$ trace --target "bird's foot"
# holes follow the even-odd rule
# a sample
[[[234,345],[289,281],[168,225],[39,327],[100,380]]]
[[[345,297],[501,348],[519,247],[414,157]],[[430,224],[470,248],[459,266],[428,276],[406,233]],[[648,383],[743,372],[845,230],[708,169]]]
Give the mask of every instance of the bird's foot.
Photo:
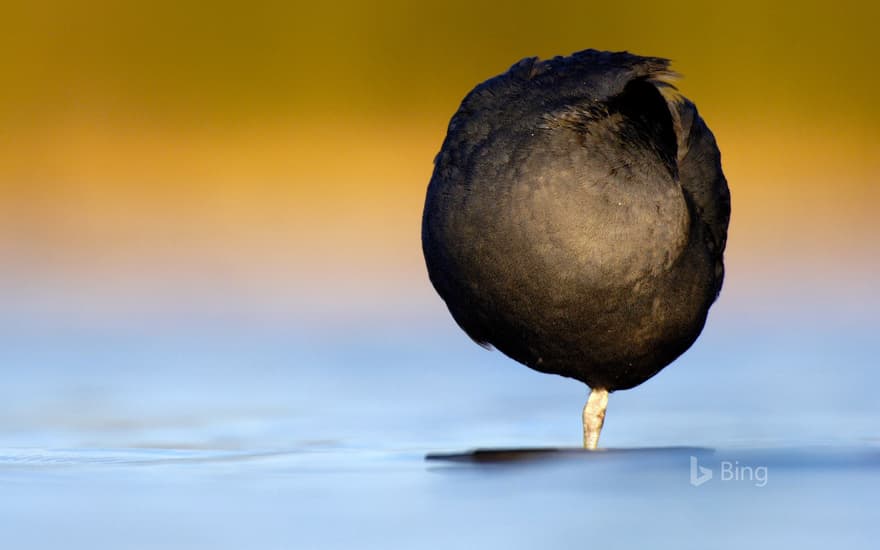
[[[584,408],[583,413],[584,448],[590,450],[597,449],[599,438],[604,421],[608,400],[608,391],[601,388],[592,388],[588,400]]]

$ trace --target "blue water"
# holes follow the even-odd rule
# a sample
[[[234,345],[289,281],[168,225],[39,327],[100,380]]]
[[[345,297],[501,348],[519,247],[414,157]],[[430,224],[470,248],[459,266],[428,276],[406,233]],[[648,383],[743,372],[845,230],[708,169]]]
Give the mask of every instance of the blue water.
[[[471,449],[576,447],[580,442],[580,415],[587,389],[572,380],[533,372],[470,342],[438,308],[419,320],[386,317],[376,322],[259,326],[224,322],[88,328],[36,323],[3,326],[0,358],[4,380],[0,394],[0,530],[4,548],[583,548],[587,547],[718,548],[876,548],[880,486],[880,443],[876,321],[865,316],[792,314],[784,319],[751,317],[722,302],[695,347],[642,387],[612,394],[600,453],[551,453],[473,460]],[[691,483],[692,459],[713,476],[698,487]],[[425,460],[429,453],[463,455],[454,460]]]

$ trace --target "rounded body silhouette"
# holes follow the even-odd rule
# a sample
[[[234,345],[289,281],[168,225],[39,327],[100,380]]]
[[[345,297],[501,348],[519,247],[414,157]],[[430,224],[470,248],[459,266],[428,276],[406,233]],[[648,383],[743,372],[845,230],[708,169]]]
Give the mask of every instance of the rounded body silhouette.
[[[692,104],[674,89],[667,59],[588,50],[565,57],[523,59],[503,74],[482,83],[466,96],[450,123],[427,192],[422,225],[422,244],[430,280],[460,327],[476,342],[494,348],[536,370],[574,378],[605,392],[634,387],[654,375],[690,347],[703,328],[708,311],[721,289],[730,202],[716,141]]]

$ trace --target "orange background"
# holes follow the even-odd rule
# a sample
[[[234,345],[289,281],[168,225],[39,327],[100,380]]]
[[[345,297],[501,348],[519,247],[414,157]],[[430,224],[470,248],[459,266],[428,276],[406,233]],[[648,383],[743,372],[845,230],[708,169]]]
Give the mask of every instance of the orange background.
[[[871,292],[878,275],[880,140],[876,30],[880,12],[874,3],[765,2],[590,5],[585,2],[504,3],[494,6],[459,1],[436,3],[382,2],[309,4],[156,2],[134,7],[107,2],[53,2],[8,7],[0,32],[0,213],[0,288],[8,315],[98,326],[155,319],[229,315],[252,320],[303,318],[332,321],[439,312],[443,307],[429,289],[421,258],[419,228],[423,194],[448,120],[469,88],[526,56],[565,54],[588,47],[670,57],[683,77],[678,87],[695,101],[718,139],[733,198],[726,297],[731,309],[760,310],[782,293],[827,293],[827,300],[850,299],[850,308],[864,307],[858,292]],[[846,286],[849,298],[831,290]]]

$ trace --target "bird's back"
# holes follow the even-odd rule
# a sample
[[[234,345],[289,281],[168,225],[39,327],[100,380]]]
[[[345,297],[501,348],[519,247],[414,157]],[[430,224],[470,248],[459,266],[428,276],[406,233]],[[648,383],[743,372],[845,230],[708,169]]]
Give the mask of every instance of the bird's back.
[[[722,282],[729,199],[714,139],[691,103],[673,91],[667,60],[588,50],[563,58],[521,60],[506,73],[481,84],[468,95],[452,119],[429,186],[423,221],[423,245],[430,278],[459,325],[477,342],[494,347],[532,368],[575,378],[611,390],[632,387],[653,375],[685,350],[698,335]]]

